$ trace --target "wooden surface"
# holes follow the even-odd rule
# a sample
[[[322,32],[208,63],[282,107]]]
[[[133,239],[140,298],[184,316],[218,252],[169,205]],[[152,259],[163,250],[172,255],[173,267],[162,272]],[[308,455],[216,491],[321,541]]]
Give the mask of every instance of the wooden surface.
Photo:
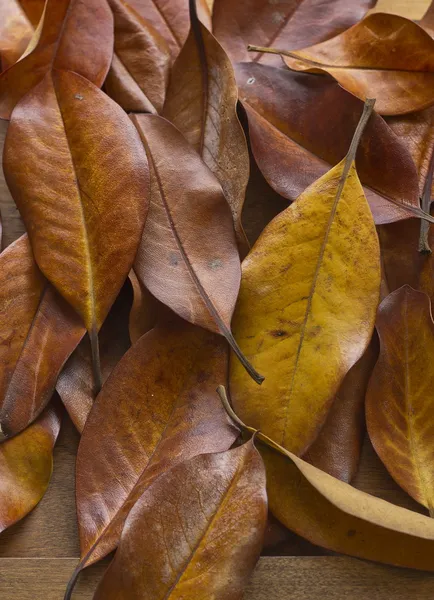
[[[312,545],[284,529],[277,523],[270,523],[267,534],[267,546],[264,553],[270,555],[261,558],[245,596],[246,600],[430,600],[434,597],[434,575],[402,569],[396,569],[346,557],[336,556]],[[76,564],[79,554],[74,498],[74,463],[79,437],[69,420],[65,418],[56,448],[54,474],[47,493],[38,507],[24,520],[0,535],[0,600],[62,600],[65,586]],[[424,511],[394,483],[373,451],[372,447],[367,441],[364,446],[361,468],[354,484],[358,488],[410,509]],[[395,13],[416,19],[422,18],[430,0],[379,0],[376,10]],[[106,560],[84,572],[74,594],[74,600],[91,600],[96,585],[108,563]],[[9,201],[3,201],[1,208],[6,237],[6,243],[22,229],[16,209]],[[0,176],[0,198],[5,198],[3,183]],[[6,126],[0,122],[0,139]]]

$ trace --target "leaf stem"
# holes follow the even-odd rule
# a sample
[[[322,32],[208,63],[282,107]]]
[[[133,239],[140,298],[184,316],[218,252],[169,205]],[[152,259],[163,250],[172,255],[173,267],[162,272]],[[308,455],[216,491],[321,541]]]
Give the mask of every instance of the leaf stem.
[[[102,386],[102,379],[100,359],[99,343],[97,327],[93,327],[89,333],[90,342],[91,346],[92,364],[93,377],[94,387],[94,393],[96,397],[101,390]]]
[[[433,181],[434,167],[434,148],[433,148],[423,191],[421,202],[421,207],[424,212],[430,214],[431,197],[431,193]],[[418,249],[421,254],[431,254],[432,251],[429,244],[429,233],[430,223],[425,220],[421,220],[420,230],[419,245]]]
[[[231,331],[230,331],[225,328],[224,334],[232,349],[235,354],[241,363],[248,373],[257,384],[261,385],[265,378],[265,377],[258,373],[251,363],[248,360],[238,345]]]
[[[247,47],[247,51],[252,52],[269,53],[274,54],[283,55],[295,58],[299,58],[299,57],[288,51],[281,49],[266,47],[258,46],[249,44]]]
[[[65,590],[64,600],[71,600],[73,592],[79,576],[81,572],[81,561],[75,569],[67,585],[66,592]]]

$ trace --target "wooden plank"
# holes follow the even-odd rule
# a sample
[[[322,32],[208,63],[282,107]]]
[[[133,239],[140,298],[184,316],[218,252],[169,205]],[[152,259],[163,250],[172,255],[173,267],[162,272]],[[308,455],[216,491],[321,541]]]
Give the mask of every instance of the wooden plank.
[[[245,595],[245,600],[350,600],[407,600],[411,598],[418,600],[431,600],[434,596],[434,574],[423,573],[402,569],[394,569],[344,557],[277,557],[275,558],[261,558]],[[5,600],[60,600],[63,596],[66,584],[77,562],[71,559],[0,559],[0,599]],[[91,600],[94,591],[104,571],[105,565],[95,565],[83,573],[74,594],[74,600]]]

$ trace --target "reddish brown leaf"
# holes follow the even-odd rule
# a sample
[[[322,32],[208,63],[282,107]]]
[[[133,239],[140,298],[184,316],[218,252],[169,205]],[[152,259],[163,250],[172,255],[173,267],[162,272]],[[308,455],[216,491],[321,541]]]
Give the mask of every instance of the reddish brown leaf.
[[[431,3],[427,10],[425,14],[419,23],[419,25],[425,29],[433,38],[434,36],[434,2],[431,2]]]
[[[173,59],[178,55],[187,37],[190,25],[189,10],[189,0],[172,0],[169,2],[162,0],[128,0],[128,2],[143,18],[150,22],[166,41],[168,45]],[[200,20],[211,31],[211,18],[209,9],[206,0],[197,0],[197,8]]]
[[[81,434],[94,401],[94,387],[92,367],[92,357],[89,339],[85,337],[69,359],[57,380],[56,389],[76,428]],[[127,281],[120,293],[101,328],[99,340],[102,382],[104,383],[116,365],[131,346],[128,331],[129,313],[132,301],[132,289]]]
[[[169,49],[163,37],[124,0],[108,0],[114,16],[114,54],[110,70],[104,84],[107,93],[128,112],[145,112],[158,113],[162,111],[169,76],[170,58]]]
[[[98,86],[102,85],[110,65],[113,47],[113,19],[109,8],[105,0],[47,0],[42,27],[36,46],[30,54],[6,71],[0,77],[0,118],[9,118],[13,108],[22,97],[39,83],[52,68],[70,70],[81,75]]]
[[[21,6],[18,0],[3,0],[0,4],[0,55],[2,71],[15,63],[25,51],[30,40],[33,34],[33,28]]]
[[[0,427],[1,437],[14,435],[27,427],[43,410],[51,398],[61,368],[86,331],[77,315],[45,279],[37,268],[30,247],[27,236],[23,236],[0,254],[0,306],[2,314],[0,333]]]
[[[148,192],[148,171],[146,157],[139,136],[124,111],[90,82],[73,72],[55,71],[52,78],[48,76],[17,105],[8,130],[4,154],[4,165],[7,182],[28,230],[36,261],[44,274],[82,318],[96,351],[97,342],[96,335],[131,268],[147,214]]]
[[[280,58],[272,55],[251,54],[247,52],[247,44],[292,48],[300,48],[329,38],[343,31],[361,19],[369,9],[375,5],[376,0],[326,0],[293,0],[289,2],[278,2],[268,3],[261,0],[215,0],[213,12],[213,22],[214,32],[225,48],[233,62],[251,60],[281,66]]]
[[[295,200],[305,188],[321,176],[344,156],[350,142],[353,131],[362,111],[362,103],[343,90],[335,83],[325,78],[292,73],[266,66],[245,63],[236,66],[236,73],[242,101],[248,115],[250,138],[253,153],[260,169],[271,186],[280,194],[290,200]],[[380,116],[373,115],[362,139],[357,156],[357,168],[375,219],[377,223],[386,223],[422,214],[419,203],[417,174],[411,156],[405,146],[390,130]]]
[[[267,502],[265,488],[265,472],[261,458],[251,440],[241,447],[219,454],[203,454],[179,465],[161,477],[144,493],[131,512],[126,522],[115,558],[95,593],[94,600],[154,600],[171,597],[222,600],[237,600],[243,598],[243,591],[258,559],[262,544],[267,514]]]
[[[348,482],[352,481],[357,472],[365,433],[365,417],[364,412],[366,391],[369,379],[378,356],[378,342],[375,336],[362,357],[349,371],[343,381],[333,403],[324,425],[316,439],[303,458],[308,462],[340,480]]]
[[[154,479],[173,466],[200,453],[224,451],[229,448],[237,437],[237,431],[231,424],[215,391],[218,384],[227,378],[227,346],[223,339],[199,328],[193,327],[177,318],[171,324],[157,327],[143,336],[125,355],[109,377],[97,399],[84,429],[77,457],[77,503],[82,559],[75,575],[84,567],[100,559],[116,547],[126,517],[134,504]]]
[[[9,527],[21,519],[35,507],[44,495],[51,477],[53,461],[52,453],[60,428],[60,416],[58,410],[54,408],[48,408],[38,420],[17,436],[0,444],[0,532]]]
[[[225,336],[245,367],[258,383],[261,379],[241,353],[230,331],[230,323],[239,290],[241,271],[231,213],[218,181],[178,130],[164,119],[151,115],[133,115],[132,119],[139,131],[148,156],[151,178],[151,204],[134,268],[139,280],[159,300],[187,321]]]
[[[394,479],[416,500],[428,508],[434,518],[434,472],[433,468],[434,454],[434,379],[432,363],[432,355],[434,351],[434,324],[432,320],[430,300],[426,294],[414,290],[406,285],[389,295],[382,303],[379,308],[376,326],[380,339],[380,356],[370,380],[367,396],[366,412],[369,435],[376,451]]]
[[[347,90],[364,101],[367,97],[376,98],[376,111],[385,115],[399,115],[423,109],[434,104],[434,41],[427,32],[412,21],[396,15],[374,13],[333,39],[296,51],[288,47],[282,54],[285,63],[289,68],[304,72],[321,73],[327,72]]]
[[[249,161],[246,140],[236,112],[238,93],[233,68],[227,55],[215,38],[198,19],[195,8],[195,0],[191,0],[191,29],[185,44],[174,65],[162,115],[174,124],[198,152],[206,164],[218,179],[232,211],[238,243],[242,256],[246,255],[249,247],[241,223],[241,216],[249,175]]]

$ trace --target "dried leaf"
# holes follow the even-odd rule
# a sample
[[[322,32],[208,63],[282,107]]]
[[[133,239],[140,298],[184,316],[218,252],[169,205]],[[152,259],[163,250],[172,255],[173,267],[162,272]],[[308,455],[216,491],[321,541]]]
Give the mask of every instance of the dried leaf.
[[[318,436],[305,455],[303,459],[340,480],[349,483],[355,477],[359,464],[365,432],[365,397],[369,379],[378,356],[378,341],[375,335],[365,353],[353,367],[349,370],[342,383],[330,409],[325,422]]]
[[[226,379],[227,361],[227,347],[223,339],[176,319],[167,326],[159,326],[142,337],[125,355],[114,370],[97,398],[84,429],[77,457],[77,505],[82,558],[68,591],[70,595],[76,577],[82,568],[102,558],[116,547],[126,518],[132,507],[154,479],[173,466],[200,453],[228,450],[239,433],[229,421],[215,391],[218,384]]]
[[[133,292],[133,300],[130,313],[129,322],[129,334],[132,345],[143,335],[155,326],[157,319],[157,302],[147,289],[142,286],[133,270],[129,273],[129,278]]]
[[[281,53],[285,63],[289,68],[299,71],[315,73],[325,72],[335,78],[343,88],[363,100],[369,97],[376,97],[376,109],[380,114],[389,115],[403,114],[423,109],[434,104],[434,40],[420,27],[412,21],[396,15],[374,13],[335,38],[302,50]]]
[[[189,11],[189,0],[172,0],[168,2],[164,0],[128,0],[128,3],[144,18],[149,21],[167,42],[172,58],[176,58],[185,42],[189,31],[190,22]],[[206,0],[197,0],[197,9],[200,20],[211,31],[211,20],[210,11],[208,6]]]
[[[281,195],[293,201],[311,184],[345,156],[363,104],[327,78],[309,76],[271,67],[246,63],[235,66],[241,99],[248,115],[250,139],[253,153],[260,169],[271,186]],[[367,127],[357,154],[357,168],[376,223],[386,223],[414,216],[422,216],[419,201],[417,173],[406,144],[393,134],[381,118],[374,114]]]
[[[151,197],[149,213],[136,259],[134,269],[141,283],[159,300],[184,319],[209,330],[224,335],[251,376],[258,382],[262,380],[260,375],[253,370],[239,350],[230,330],[230,323],[238,293],[241,272],[231,213],[218,181],[178,130],[164,119],[151,115],[133,115],[132,119],[138,129],[147,152],[151,179]]]
[[[317,436],[324,422],[333,399],[344,377],[365,351],[372,335],[380,289],[380,265],[378,240],[373,220],[354,165],[354,158],[362,126],[366,123],[368,107],[365,109],[347,157],[303,193],[297,201],[273,220],[264,231],[243,264],[242,284],[233,323],[235,337],[248,358],[266,377],[262,387],[253,386],[236,361],[231,361],[231,393],[235,409],[241,418],[295,453],[303,454]]]
[[[25,429],[42,411],[50,400],[55,387],[58,375],[68,357],[77,345],[85,332],[80,320],[76,314],[45,279],[36,266],[27,236],[23,236],[0,254],[0,309],[2,316],[0,334],[0,438],[9,437]]]
[[[434,473],[433,468],[434,448],[432,431],[434,423],[432,415],[434,406],[432,366],[432,353],[434,349],[434,324],[432,320],[430,300],[426,294],[414,290],[406,285],[389,295],[380,305],[376,325],[381,345],[380,356],[370,380],[366,401],[366,412],[369,435],[376,451],[394,479],[416,500],[429,509],[431,516],[434,516]]]
[[[236,2],[229,0],[215,0],[213,11],[213,24],[214,32],[225,48],[233,62],[253,60],[269,64],[280,65],[278,57],[270,55],[249,55],[247,48],[248,44],[294,48],[298,48],[324,40],[343,31],[361,19],[377,0],[353,0],[349,2],[344,0],[297,0],[290,2],[265,2],[261,0],[243,0]]]
[[[168,81],[170,64],[171,60],[167,44],[163,37],[124,0],[108,0],[114,16],[114,54],[110,70],[104,84],[105,91],[126,111],[158,113],[162,111]]]
[[[7,182],[28,230],[36,261],[44,274],[81,317],[90,334],[94,352],[97,346],[97,333],[130,270],[142,232],[147,210],[148,168],[140,139],[124,111],[91,83],[73,72],[55,71],[52,79],[48,76],[17,105],[7,133],[4,155],[4,168]]]
[[[86,421],[94,401],[94,387],[92,365],[92,356],[89,340],[86,336],[79,345],[67,362],[57,381],[56,388],[67,411],[78,431],[82,433]],[[129,313],[132,301],[132,290],[128,282],[126,283],[118,296],[101,328],[99,340],[102,382],[104,384],[111,372],[131,345],[128,331]]]
[[[218,179],[232,211],[240,252],[244,256],[248,253],[249,246],[241,224],[241,216],[249,175],[249,160],[246,140],[236,112],[238,92],[232,65],[226,53],[211,33],[199,22],[195,8],[195,0],[191,0],[191,29],[185,44],[174,65],[162,115],[174,124],[198,152],[206,164]]]
[[[46,0],[19,0],[19,3],[30,22],[35,29],[39,25],[40,20],[43,13]]]
[[[98,86],[102,85],[110,65],[113,47],[113,19],[109,8],[105,0],[47,0],[45,11],[40,33],[35,41],[35,48],[24,58],[14,65],[0,76],[0,118],[10,119],[12,110],[19,100],[40,82],[53,68],[74,71]]]
[[[431,36],[432,37],[434,37],[434,1],[433,3],[432,1],[423,17],[419,23],[419,25],[425,29]]]
[[[267,502],[265,488],[265,470],[260,456],[250,440],[241,447],[219,454],[204,454],[178,465],[161,477],[144,493],[131,512],[126,522],[115,558],[97,589],[94,600],[155,600],[166,597],[224,600],[241,599],[246,585],[260,554],[267,516]]]
[[[0,532],[9,527],[21,519],[35,507],[44,495],[51,477],[53,460],[52,453],[60,427],[60,416],[56,408],[49,408],[40,416],[38,420],[17,436],[0,444]]]
[[[392,565],[430,571],[434,571],[434,521],[425,516],[394,505],[358,490],[318,469],[292,454],[281,455],[267,447],[261,445],[260,450],[266,466],[269,506],[274,515],[288,528],[315,544],[337,552]]]
[[[0,54],[2,70],[6,69],[15,63],[24,52],[33,34],[33,28],[21,6],[19,0],[3,0],[0,4]]]

